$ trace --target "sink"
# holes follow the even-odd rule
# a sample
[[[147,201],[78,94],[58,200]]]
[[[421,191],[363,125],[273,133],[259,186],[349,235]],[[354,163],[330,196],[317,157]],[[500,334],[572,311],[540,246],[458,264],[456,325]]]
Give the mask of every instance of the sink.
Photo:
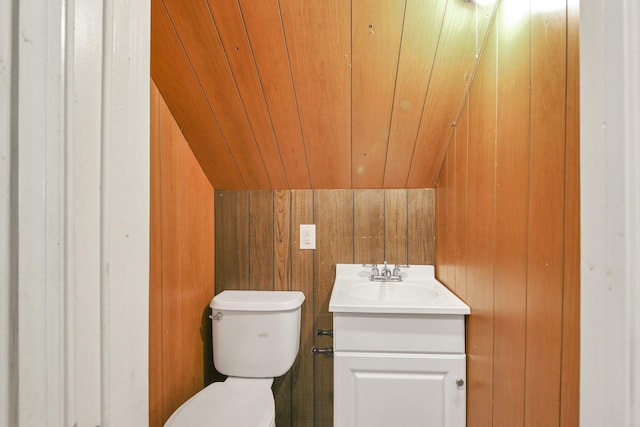
[[[364,282],[348,284],[343,288],[343,292],[353,297],[373,301],[383,301],[396,302],[410,300],[435,298],[439,295],[438,291],[429,287],[428,285],[402,282]]]
[[[368,313],[440,314],[469,314],[470,310],[468,306],[440,282],[435,277],[433,265],[418,265],[400,266],[402,281],[370,281],[371,267],[366,267],[360,264],[336,264],[336,276],[329,304],[329,312]]]

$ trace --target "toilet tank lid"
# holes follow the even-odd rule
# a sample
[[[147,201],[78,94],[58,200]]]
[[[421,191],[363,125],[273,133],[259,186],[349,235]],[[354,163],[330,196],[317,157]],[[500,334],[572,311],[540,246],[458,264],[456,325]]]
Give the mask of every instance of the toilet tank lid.
[[[304,294],[299,291],[267,291],[245,290],[226,290],[213,297],[210,305],[212,309],[217,310],[240,311],[283,311],[295,309],[301,306],[305,298]]]

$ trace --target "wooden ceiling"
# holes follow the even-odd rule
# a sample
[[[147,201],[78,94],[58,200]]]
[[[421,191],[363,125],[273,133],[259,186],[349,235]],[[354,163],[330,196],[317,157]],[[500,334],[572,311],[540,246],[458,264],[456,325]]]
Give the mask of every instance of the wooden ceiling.
[[[215,189],[397,188],[433,187],[457,116],[495,10],[495,2],[482,0],[337,0],[152,0],[152,28],[151,75]]]

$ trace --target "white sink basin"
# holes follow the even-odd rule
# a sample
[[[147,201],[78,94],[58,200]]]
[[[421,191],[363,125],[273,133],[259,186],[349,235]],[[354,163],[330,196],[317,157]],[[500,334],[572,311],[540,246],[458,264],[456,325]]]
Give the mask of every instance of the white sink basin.
[[[374,313],[460,314],[469,314],[470,308],[435,278],[433,265],[415,265],[400,267],[402,281],[370,281],[371,267],[364,267],[360,264],[337,264],[336,269],[336,275],[329,305],[329,312]]]
[[[394,302],[422,299],[426,300],[437,297],[439,294],[437,290],[431,288],[427,285],[423,284],[400,282],[370,282],[365,282],[348,284],[343,287],[343,292],[353,297],[373,301],[385,302],[383,301]]]

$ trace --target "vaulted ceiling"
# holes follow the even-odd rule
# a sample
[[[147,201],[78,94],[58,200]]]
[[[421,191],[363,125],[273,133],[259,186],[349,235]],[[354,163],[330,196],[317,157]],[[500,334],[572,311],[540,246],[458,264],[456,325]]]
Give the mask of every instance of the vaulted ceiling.
[[[474,71],[495,7],[494,1],[451,0],[152,0],[152,77],[215,189],[397,188],[434,187],[452,128]]]

